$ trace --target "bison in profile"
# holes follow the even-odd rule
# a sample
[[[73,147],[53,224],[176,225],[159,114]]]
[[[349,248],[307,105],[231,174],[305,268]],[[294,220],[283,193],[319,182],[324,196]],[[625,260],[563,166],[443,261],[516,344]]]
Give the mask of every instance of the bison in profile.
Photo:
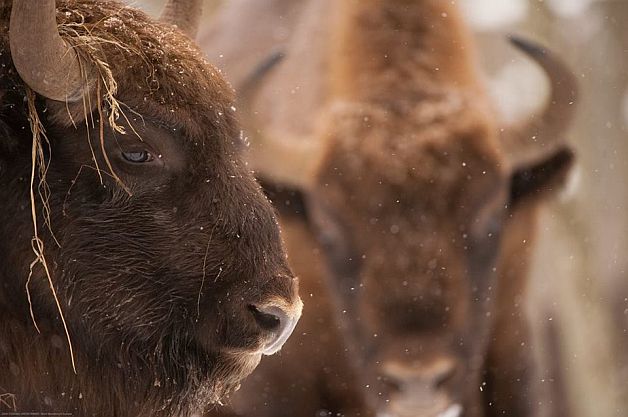
[[[0,203],[3,215],[0,232],[0,411],[69,413],[79,416],[188,416],[202,412],[209,404],[217,402],[255,368],[262,355],[277,352],[292,331],[302,311],[295,278],[288,267],[273,209],[238,153],[241,146],[232,91],[188,37],[194,35],[198,2],[167,4],[162,22],[153,21],[144,13],[114,1],[78,0],[4,0],[0,5]]]
[[[553,91],[546,107],[518,126],[503,126],[486,93],[478,71],[472,39],[454,2],[437,0],[233,1],[221,14],[203,46],[236,85],[241,84],[251,140],[251,160],[279,208],[293,268],[301,278],[302,291],[310,301],[306,319],[281,356],[265,363],[233,398],[234,408],[246,416],[376,415],[393,417],[530,416],[537,412],[531,342],[524,312],[527,268],[534,240],[537,212],[544,200],[561,186],[572,163],[572,152],[562,136],[574,110],[575,79],[560,61],[534,44],[519,40],[513,42],[546,71]],[[246,78],[246,69],[275,48],[283,49],[287,58],[263,77]],[[233,28],[246,28],[254,39],[241,35],[235,43]],[[273,16],[281,26],[281,32],[264,26]]]

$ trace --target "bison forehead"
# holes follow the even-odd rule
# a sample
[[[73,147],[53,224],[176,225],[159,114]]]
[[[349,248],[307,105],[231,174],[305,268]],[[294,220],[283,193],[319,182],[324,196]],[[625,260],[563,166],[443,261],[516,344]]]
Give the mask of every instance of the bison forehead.
[[[383,105],[372,106],[356,105],[339,111],[330,134],[330,151],[319,172],[319,184],[324,185],[321,192],[343,199],[350,198],[354,210],[366,210],[370,215],[374,214],[406,212],[408,208],[414,209],[441,210],[462,205],[474,195],[484,195],[486,188],[494,187],[503,175],[502,160],[498,147],[496,130],[484,113],[470,105],[462,107],[448,97],[446,100],[415,102],[404,107],[398,105],[392,109]]]

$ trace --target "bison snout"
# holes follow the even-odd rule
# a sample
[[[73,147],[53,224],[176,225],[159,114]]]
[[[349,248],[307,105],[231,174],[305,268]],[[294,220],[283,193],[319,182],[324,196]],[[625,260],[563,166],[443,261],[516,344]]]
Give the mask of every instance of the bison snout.
[[[458,404],[453,404],[445,410],[434,416],[437,417],[462,417],[463,408]],[[398,414],[393,411],[381,411],[377,413],[377,417],[405,417],[405,414]],[[416,414],[412,413],[407,415],[413,417],[417,415],[423,416],[427,414]]]
[[[381,410],[380,415],[395,417],[413,417],[419,415],[429,417],[460,417],[463,412],[463,407],[453,399],[447,387],[448,383],[456,374],[456,361],[452,358],[444,356],[436,358],[426,363],[406,363],[395,361],[387,361],[383,363],[381,371],[384,378],[391,388],[388,401],[385,407]]]
[[[392,361],[387,361],[383,363],[382,372],[386,379],[392,382],[402,390],[418,386],[428,390],[438,391],[445,383],[455,375],[456,369],[456,361],[448,357],[441,357],[426,364],[414,365]]]
[[[257,305],[252,304],[248,306],[250,312],[256,324],[262,332],[268,333],[270,336],[261,348],[259,353],[266,355],[271,355],[279,351],[288,339],[296,326],[301,315],[302,307],[302,302],[300,300],[289,306],[277,304]]]

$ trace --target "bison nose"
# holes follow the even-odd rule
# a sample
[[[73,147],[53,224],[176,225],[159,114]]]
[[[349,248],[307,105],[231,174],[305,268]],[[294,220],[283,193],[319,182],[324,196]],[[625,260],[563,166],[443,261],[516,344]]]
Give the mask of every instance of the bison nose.
[[[452,358],[446,357],[440,357],[428,363],[414,364],[401,363],[396,361],[388,361],[383,364],[382,368],[382,372],[385,378],[400,391],[414,390],[419,389],[431,391],[438,391],[453,377],[456,371],[456,362]]]
[[[272,355],[280,350],[294,330],[301,315],[302,305],[300,299],[297,304],[290,307],[286,307],[275,304],[263,305],[264,306],[252,304],[248,306],[254,320],[259,328],[264,332],[270,334],[270,338],[262,347],[260,353],[267,355]]]

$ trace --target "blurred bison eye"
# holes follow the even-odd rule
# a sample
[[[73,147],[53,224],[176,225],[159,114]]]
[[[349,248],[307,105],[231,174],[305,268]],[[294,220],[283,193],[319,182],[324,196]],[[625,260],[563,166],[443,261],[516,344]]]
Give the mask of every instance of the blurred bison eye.
[[[333,209],[313,199],[307,201],[308,213],[308,220],[315,231],[318,240],[324,252],[329,265],[335,276],[343,279],[343,281],[354,281],[358,279],[361,262],[361,258],[356,250],[353,243],[348,237],[351,234],[346,232],[345,226],[334,213]]]
[[[495,237],[499,235],[501,231],[502,227],[502,219],[501,215],[493,215],[487,220],[486,224],[486,228],[485,232],[487,237]]]
[[[125,160],[132,163],[143,163],[150,162],[154,160],[154,156],[149,152],[145,150],[140,151],[122,152],[122,155]]]
[[[503,215],[502,211],[498,211],[491,213],[485,213],[477,219],[475,224],[472,226],[471,231],[472,236],[478,240],[483,241],[486,239],[492,239],[498,237],[501,233],[503,222]]]

